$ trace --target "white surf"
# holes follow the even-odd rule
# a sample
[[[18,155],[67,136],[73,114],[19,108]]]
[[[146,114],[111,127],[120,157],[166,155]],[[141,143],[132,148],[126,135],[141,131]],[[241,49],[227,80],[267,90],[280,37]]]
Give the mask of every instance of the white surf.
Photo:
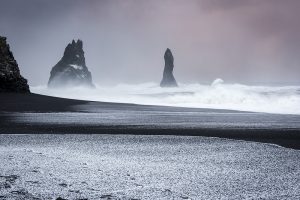
[[[176,106],[181,107],[203,108],[224,109],[272,113],[285,114],[295,114],[300,115],[300,86],[254,86],[238,84],[226,84],[222,79],[216,79],[211,85],[195,84],[179,84],[179,88],[160,88],[157,83],[129,84],[119,84],[115,86],[107,86],[97,85],[96,89],[89,89],[80,87],[64,89],[49,89],[45,86],[31,87],[31,91],[35,93],[59,97],[76,99],[107,102],[130,103],[149,105]]]

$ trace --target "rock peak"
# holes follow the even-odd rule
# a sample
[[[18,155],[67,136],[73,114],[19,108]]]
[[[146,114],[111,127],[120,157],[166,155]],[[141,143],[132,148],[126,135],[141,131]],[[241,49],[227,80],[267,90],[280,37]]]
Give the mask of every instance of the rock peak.
[[[163,78],[160,84],[161,87],[176,87],[178,86],[176,81],[173,75],[174,62],[174,58],[170,49],[168,48],[167,48],[164,55],[165,65],[163,74]]]
[[[28,93],[30,92],[29,87],[27,83],[27,80],[22,77],[17,63],[12,53],[8,44],[7,45],[6,37],[4,37],[0,36],[0,92],[11,92]]]
[[[168,48],[167,49],[165,52],[164,57],[165,61],[168,60],[168,61],[172,61],[173,64],[174,60],[171,50]]]
[[[92,80],[91,74],[88,69],[85,62],[85,58],[83,48],[83,42],[79,39],[76,41],[73,39],[71,43],[69,43],[65,49],[64,54],[60,61],[52,68],[50,78],[48,84],[49,87],[72,87],[81,85],[94,87]]]
[[[85,60],[83,48],[83,43],[81,40],[77,40],[77,42],[74,41],[76,40],[72,40],[72,43],[69,43],[65,49],[63,58],[61,59],[64,60],[66,63],[71,64],[84,65],[85,67]]]
[[[68,45],[70,45],[76,48],[77,47],[78,48],[82,48],[83,47],[83,43],[82,40],[79,39],[76,41],[73,39],[71,43]]]

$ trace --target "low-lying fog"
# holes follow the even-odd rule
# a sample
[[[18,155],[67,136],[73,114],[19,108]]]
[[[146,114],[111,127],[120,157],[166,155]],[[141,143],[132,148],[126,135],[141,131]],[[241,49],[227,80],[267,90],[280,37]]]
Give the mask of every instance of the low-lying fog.
[[[64,89],[50,89],[44,86],[31,87],[31,91],[39,94],[76,99],[108,102],[131,103],[150,105],[157,105],[202,108],[226,109],[261,112],[287,114],[300,114],[300,86],[253,86],[238,84],[229,84],[225,83],[220,79],[216,79],[211,85],[195,84],[178,84],[181,86],[177,88],[160,88],[158,83],[128,84],[120,84],[113,86],[96,85],[96,89],[90,89],[81,87]]]

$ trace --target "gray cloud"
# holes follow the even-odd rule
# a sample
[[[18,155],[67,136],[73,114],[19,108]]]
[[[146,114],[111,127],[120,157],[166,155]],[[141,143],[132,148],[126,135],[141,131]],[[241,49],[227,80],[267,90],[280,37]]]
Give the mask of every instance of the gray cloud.
[[[0,34],[7,36],[23,74],[27,77],[32,85],[46,84],[51,68],[60,58],[66,45],[74,38],[81,38],[84,42],[87,64],[93,75],[94,81],[101,84],[106,83],[160,81],[163,68],[163,53],[167,47],[172,49],[175,59],[175,76],[179,82],[209,82],[216,78],[222,78],[227,82],[298,82],[300,73],[299,60],[300,26],[299,17],[300,1],[294,0],[281,1],[277,0],[267,0],[263,1],[253,0],[244,1],[234,0],[192,0],[188,1],[180,0],[151,1],[117,0],[111,1],[81,0],[2,0],[0,11]]]

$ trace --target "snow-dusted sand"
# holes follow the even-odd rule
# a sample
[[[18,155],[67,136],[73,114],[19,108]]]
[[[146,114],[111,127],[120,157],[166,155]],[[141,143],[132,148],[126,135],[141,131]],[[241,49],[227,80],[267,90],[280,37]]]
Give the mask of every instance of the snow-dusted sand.
[[[71,199],[207,199],[300,199],[300,151],[269,144],[214,138],[182,136],[144,136],[122,135],[68,135],[0,135],[0,199],[55,199],[59,197]]]

